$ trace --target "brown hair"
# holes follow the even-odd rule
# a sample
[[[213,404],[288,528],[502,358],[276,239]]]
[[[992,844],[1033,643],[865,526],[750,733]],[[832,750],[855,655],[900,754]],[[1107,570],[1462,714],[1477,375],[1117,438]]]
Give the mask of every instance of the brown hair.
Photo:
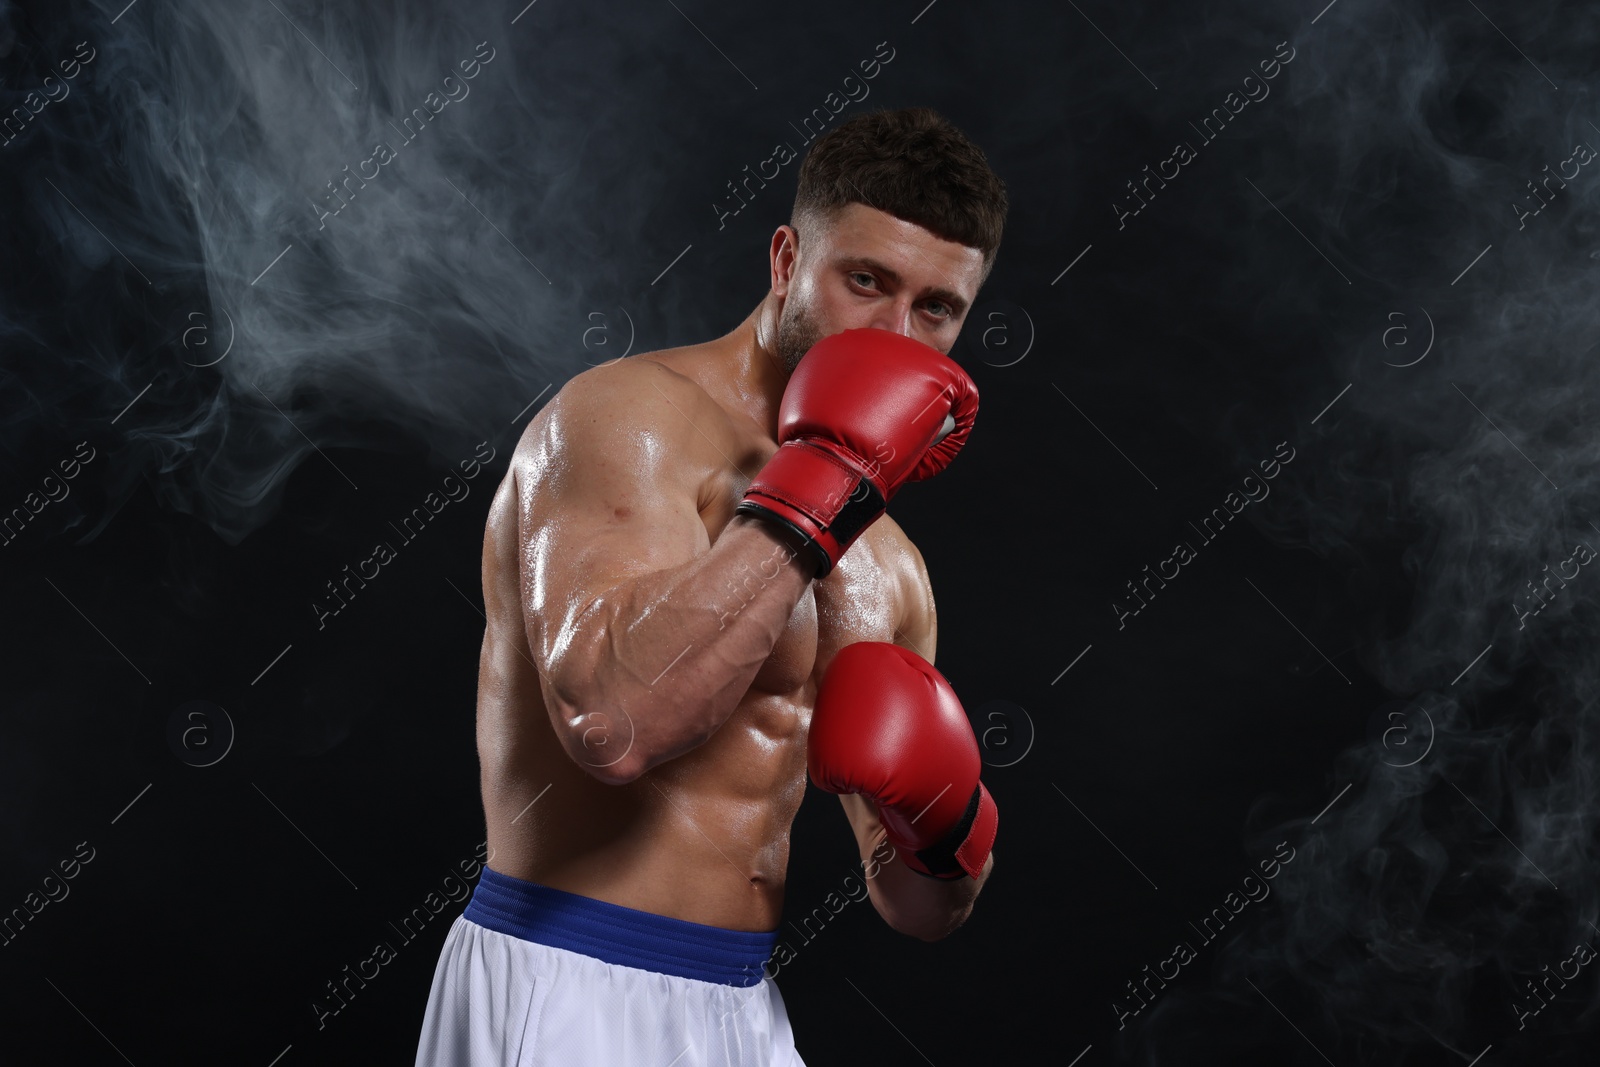
[[[791,224],[799,231],[804,222],[830,220],[837,210],[850,203],[861,203],[920,226],[939,237],[981,250],[986,277],[998,251],[1008,205],[1004,182],[992,171],[982,151],[951,123],[929,107],[870,111],[849,120],[816,140],[801,163]]]

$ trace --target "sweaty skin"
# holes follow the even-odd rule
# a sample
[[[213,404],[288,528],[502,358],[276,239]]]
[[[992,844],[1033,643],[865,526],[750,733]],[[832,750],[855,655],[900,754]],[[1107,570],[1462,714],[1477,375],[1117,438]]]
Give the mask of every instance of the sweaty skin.
[[[824,580],[812,580],[812,565],[762,522],[733,514],[745,488],[775,450],[778,405],[792,365],[818,338],[861,325],[894,330],[948,353],[983,275],[982,254],[871,208],[852,203],[830,224],[779,227],[771,249],[772,290],[738,328],[711,342],[616,360],[579,374],[528,424],[491,506],[485,534],[482,573],[487,623],[480,659],[477,738],[491,867],[501,873],[647,912],[735,930],[770,931],[780,923],[791,823],[805,793],[807,729],[818,685],[834,653],[853,641],[893,641],[933,661],[936,627],[932,594],[922,556],[889,515],[869,527]],[[840,799],[854,830],[876,908],[895,929],[932,941],[964,922],[984,879],[935,883],[892,859],[870,800],[846,795]]]

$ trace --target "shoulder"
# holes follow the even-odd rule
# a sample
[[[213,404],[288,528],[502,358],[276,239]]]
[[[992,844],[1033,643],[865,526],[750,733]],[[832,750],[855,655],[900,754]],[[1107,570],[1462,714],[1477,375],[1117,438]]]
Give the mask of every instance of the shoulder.
[[[712,447],[703,434],[717,425],[720,413],[704,390],[692,380],[643,354],[591,367],[569,379],[525,427],[512,460],[522,482],[535,482],[572,473],[574,462],[602,462],[611,467],[626,463],[639,473],[670,468]]]
[[[710,399],[698,384],[645,354],[616,360],[587,369],[568,380],[529,425],[528,430],[558,428],[571,431],[591,422],[622,426],[673,421],[662,418],[663,406],[668,410],[683,408],[698,412]]]

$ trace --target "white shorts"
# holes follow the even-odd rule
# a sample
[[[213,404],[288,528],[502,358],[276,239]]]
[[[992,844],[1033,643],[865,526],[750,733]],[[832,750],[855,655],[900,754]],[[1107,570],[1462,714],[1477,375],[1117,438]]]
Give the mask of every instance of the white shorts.
[[[778,933],[732,931],[622,907],[485,870],[464,913],[455,920],[443,946],[426,1008],[416,1062],[422,1067],[802,1067],[778,986],[764,972]]]

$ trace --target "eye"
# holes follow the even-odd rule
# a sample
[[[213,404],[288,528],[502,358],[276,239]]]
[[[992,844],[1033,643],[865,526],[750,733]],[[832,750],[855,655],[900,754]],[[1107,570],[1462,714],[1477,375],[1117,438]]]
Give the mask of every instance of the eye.
[[[871,273],[864,271],[852,271],[847,275],[850,279],[862,288],[874,288],[876,279]]]
[[[943,319],[947,319],[953,317],[953,310],[947,303],[938,300],[934,300],[929,302],[927,306],[938,310],[934,316]]]

